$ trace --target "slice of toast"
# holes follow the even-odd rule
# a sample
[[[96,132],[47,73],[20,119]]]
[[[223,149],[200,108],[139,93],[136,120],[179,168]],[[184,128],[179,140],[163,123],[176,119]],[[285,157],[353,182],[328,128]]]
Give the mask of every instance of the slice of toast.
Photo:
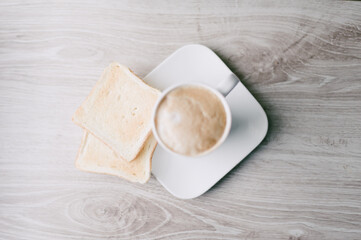
[[[153,88],[145,83],[139,78],[128,68],[117,63],[111,63],[104,71],[99,81],[98,81],[88,97],[76,111],[72,118],[74,122],[98,138],[106,144],[120,157],[128,161],[132,161],[137,156],[146,140],[151,133],[151,116],[153,107],[160,94],[158,90]]]
[[[85,130],[84,133],[81,144],[75,164],[78,169],[85,171],[113,175],[118,176],[133,182],[145,183],[149,180],[151,172],[151,159],[157,143],[152,133],[147,139],[142,149],[136,158],[130,162],[118,157],[110,148],[97,138]]]

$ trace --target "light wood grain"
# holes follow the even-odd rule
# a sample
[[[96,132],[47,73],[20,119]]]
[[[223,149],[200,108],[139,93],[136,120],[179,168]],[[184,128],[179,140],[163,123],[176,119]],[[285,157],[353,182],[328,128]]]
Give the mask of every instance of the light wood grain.
[[[0,239],[7,239],[361,239],[361,2],[302,1],[252,1],[248,2],[226,1],[182,1],[178,3],[174,1],[0,1]],[[147,185],[132,184],[115,177],[80,172],[75,169],[74,160],[80,142],[82,131],[71,122],[71,116],[95,83],[105,66],[115,60],[129,66],[142,77],[180,46],[190,43],[201,43],[211,48],[240,76],[244,76],[243,82],[255,96],[266,110],[270,123],[269,133],[261,145],[214,187],[201,197],[186,201],[173,198],[153,177]]]

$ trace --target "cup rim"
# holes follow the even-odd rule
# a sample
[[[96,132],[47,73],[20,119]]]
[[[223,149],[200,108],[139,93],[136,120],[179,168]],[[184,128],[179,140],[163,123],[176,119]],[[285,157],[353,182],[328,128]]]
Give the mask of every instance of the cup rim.
[[[225,141],[229,134],[231,127],[232,119],[230,107],[225,98],[218,90],[213,87],[203,83],[195,82],[197,83],[182,83],[173,85],[165,89],[161,94],[157,100],[153,109],[152,116],[152,132],[158,143],[161,147],[170,153],[178,156],[185,157],[198,157],[206,155],[212,152],[220,146]],[[198,86],[203,87],[215,94],[221,101],[225,111],[226,115],[226,125],[222,137],[218,140],[216,144],[207,150],[195,155],[190,155],[192,156],[182,154],[174,151],[167,146],[162,140],[158,134],[155,122],[156,115],[160,104],[166,95],[177,88],[184,87],[187,86]]]

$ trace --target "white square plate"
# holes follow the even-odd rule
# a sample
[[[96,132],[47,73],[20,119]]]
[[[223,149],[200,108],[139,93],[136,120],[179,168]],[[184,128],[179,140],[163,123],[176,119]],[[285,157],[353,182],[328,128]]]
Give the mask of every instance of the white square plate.
[[[241,82],[240,82],[226,98],[231,109],[232,117],[232,124],[231,131],[227,139],[218,149],[207,155],[198,158],[176,156],[169,153],[159,146],[156,149],[153,157],[152,168],[152,173],[157,179],[170,193],[179,198],[188,199],[198,197],[209,189],[241,161],[262,141],[266,134],[268,129],[268,121],[265,113],[261,106]],[[147,83],[161,90],[178,83],[195,82],[205,83],[211,86],[215,86],[221,81],[230,75],[231,71],[215,53],[207,47],[200,45],[187,45],[177,50],[160,64],[144,78]]]

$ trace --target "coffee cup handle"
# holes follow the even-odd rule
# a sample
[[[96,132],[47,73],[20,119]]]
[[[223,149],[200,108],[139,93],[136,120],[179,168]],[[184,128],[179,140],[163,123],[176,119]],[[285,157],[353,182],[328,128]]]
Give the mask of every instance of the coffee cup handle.
[[[231,73],[228,77],[219,83],[216,88],[223,96],[227,96],[232,90],[240,81],[238,77],[233,73]]]

